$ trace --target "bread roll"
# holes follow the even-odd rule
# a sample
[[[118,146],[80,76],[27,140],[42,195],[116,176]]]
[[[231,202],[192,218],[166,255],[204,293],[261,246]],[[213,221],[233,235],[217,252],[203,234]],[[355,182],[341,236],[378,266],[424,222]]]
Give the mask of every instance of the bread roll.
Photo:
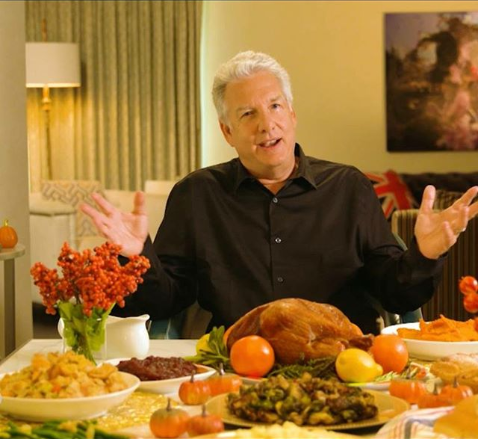
[[[443,434],[454,439],[478,439],[478,396],[476,395],[466,399],[457,404],[453,412],[443,416],[436,421],[434,425],[434,432]]]

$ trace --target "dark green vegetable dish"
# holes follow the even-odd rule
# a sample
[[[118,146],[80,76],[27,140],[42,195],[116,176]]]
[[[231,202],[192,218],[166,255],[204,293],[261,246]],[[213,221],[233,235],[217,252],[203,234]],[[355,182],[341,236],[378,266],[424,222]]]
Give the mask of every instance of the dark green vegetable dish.
[[[372,395],[357,387],[350,387],[334,379],[325,380],[313,377],[308,373],[304,373],[300,379],[288,379],[281,375],[269,378],[251,386],[243,385],[240,390],[239,394],[230,393],[227,398],[227,406],[230,412],[240,418],[255,422],[283,424],[287,420],[299,425],[310,425],[314,426],[343,424],[373,418],[379,413]]]

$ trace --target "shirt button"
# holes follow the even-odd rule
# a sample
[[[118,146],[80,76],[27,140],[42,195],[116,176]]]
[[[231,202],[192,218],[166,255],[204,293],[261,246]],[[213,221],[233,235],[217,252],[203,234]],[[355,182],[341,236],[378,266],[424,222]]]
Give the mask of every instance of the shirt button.
[[[281,277],[277,277],[277,281],[280,283],[281,283],[285,280]]]
[[[277,237],[276,236],[275,241],[276,243],[280,244],[282,242],[281,238]]]
[[[272,202],[277,204],[278,202],[278,198],[277,197],[273,197],[272,200]]]

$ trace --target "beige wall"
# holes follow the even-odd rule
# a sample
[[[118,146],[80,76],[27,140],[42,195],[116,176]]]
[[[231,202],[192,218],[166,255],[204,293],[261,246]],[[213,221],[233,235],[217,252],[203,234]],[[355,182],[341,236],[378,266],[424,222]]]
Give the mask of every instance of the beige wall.
[[[478,10],[478,1],[369,1],[208,1],[204,3],[203,56],[202,87],[205,100],[203,111],[203,166],[228,160],[236,155],[223,139],[220,133],[210,95],[214,72],[220,64],[242,50],[264,51],[277,58],[290,73],[298,121],[297,141],[304,147],[307,154],[334,161],[352,164],[364,170],[378,171],[390,168],[400,171],[420,172],[425,171],[478,171],[478,152],[387,153],[386,148],[384,82],[384,12],[430,12]]]
[[[1,1],[0,6],[0,57],[1,61],[0,76],[0,220],[7,218],[17,231],[20,242],[26,246],[27,250],[25,255],[16,260],[16,277],[17,303],[21,309],[16,315],[17,325],[17,345],[29,340],[32,336],[31,293],[29,269],[30,265],[30,256],[28,250],[30,241],[29,232],[28,185],[28,165],[26,131],[25,47],[25,7],[23,1]],[[4,309],[3,299],[4,291],[3,263],[0,263],[0,309]],[[3,325],[0,330],[0,334],[3,338]]]

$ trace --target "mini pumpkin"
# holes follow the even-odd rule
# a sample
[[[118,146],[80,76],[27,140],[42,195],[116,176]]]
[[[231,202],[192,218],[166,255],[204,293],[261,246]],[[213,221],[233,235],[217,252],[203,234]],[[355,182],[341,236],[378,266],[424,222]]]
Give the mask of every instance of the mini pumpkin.
[[[18,237],[15,229],[8,224],[8,219],[4,219],[4,225],[0,229],[0,247],[7,248],[14,248],[18,241]]]
[[[188,413],[180,408],[171,408],[171,400],[169,397],[166,408],[156,410],[151,416],[149,426],[155,437],[168,438],[175,438],[186,432],[187,424],[189,417]]]
[[[211,395],[211,391],[209,385],[206,381],[195,380],[195,372],[193,372],[190,380],[182,383],[181,384],[178,391],[178,395],[180,399],[184,404],[191,405],[195,405],[202,404],[208,400]]]
[[[201,435],[218,433],[224,431],[225,427],[223,422],[220,416],[212,414],[207,414],[205,405],[202,406],[202,414],[194,416],[190,418],[187,423],[187,431],[189,436],[192,437]]]

